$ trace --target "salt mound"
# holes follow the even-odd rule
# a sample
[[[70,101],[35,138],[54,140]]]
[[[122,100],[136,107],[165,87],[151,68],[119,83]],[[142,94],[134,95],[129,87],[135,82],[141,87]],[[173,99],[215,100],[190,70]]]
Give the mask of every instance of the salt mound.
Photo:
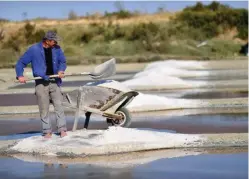
[[[185,147],[193,145],[200,142],[202,138],[198,135],[183,134],[179,134],[164,132],[138,129],[134,129],[117,127],[111,127],[107,130],[82,130],[74,132],[68,132],[68,136],[61,138],[57,136],[53,136],[53,138],[48,140],[43,138],[42,136],[35,136],[31,137],[21,140],[15,145],[8,150],[15,151],[25,153],[36,153],[44,155],[62,155],[66,156],[71,155],[103,155],[116,153],[129,152],[148,150],[157,149],[168,148]]]
[[[143,76],[133,78],[129,80],[124,81],[123,84],[124,84],[130,87],[133,86],[155,86],[153,85],[157,86],[174,85],[184,85],[189,86],[189,83],[177,77],[173,77],[161,74],[156,71],[152,71],[154,72],[150,72],[150,73]]]
[[[210,76],[210,72],[208,71],[197,71],[182,69],[182,67],[194,67],[192,66],[200,67],[202,66],[200,62],[190,61],[184,62],[186,61],[162,61],[160,62],[155,62],[148,65],[147,66],[144,70],[135,74],[133,78],[130,79],[123,82],[122,83],[130,88],[138,90],[164,89],[181,88],[196,88],[205,86],[209,83],[205,81],[192,81],[188,80],[188,81],[182,79],[179,77],[189,77],[206,76]]]
[[[176,68],[178,67],[170,67],[166,65],[161,65],[157,66],[152,67],[154,68],[145,69],[142,71],[135,74],[134,78],[142,77],[145,76],[149,76],[155,72],[163,76],[171,76],[184,77],[188,77],[205,76],[209,76],[210,74],[210,72],[208,71],[196,71],[181,69]]]
[[[195,61],[177,60],[163,60],[165,61],[161,61],[153,62],[151,63],[146,66],[145,70],[151,69],[159,66],[172,67],[176,68],[189,69],[203,69],[207,63],[208,62]]]
[[[200,100],[180,99],[171,98],[154,95],[139,93],[140,94],[133,99],[133,101],[126,107],[132,112],[147,111],[166,110],[172,109],[191,108],[196,108],[201,105],[201,101]]]

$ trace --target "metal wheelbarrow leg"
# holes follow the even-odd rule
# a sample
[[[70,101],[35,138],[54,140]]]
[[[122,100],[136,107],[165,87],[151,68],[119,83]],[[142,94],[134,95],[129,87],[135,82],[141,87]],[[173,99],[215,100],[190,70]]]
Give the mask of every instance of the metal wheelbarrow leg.
[[[86,112],[85,115],[86,119],[85,117],[84,129],[87,129],[88,128],[89,120],[90,122],[90,117],[92,113],[90,112]]]

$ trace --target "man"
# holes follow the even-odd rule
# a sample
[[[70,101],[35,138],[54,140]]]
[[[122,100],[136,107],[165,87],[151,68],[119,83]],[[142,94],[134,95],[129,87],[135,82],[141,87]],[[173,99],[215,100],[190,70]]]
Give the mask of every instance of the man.
[[[23,75],[24,68],[30,63],[31,63],[34,78],[35,77],[42,77],[42,79],[35,81],[35,95],[36,93],[38,103],[41,120],[42,121],[43,135],[46,138],[51,138],[52,134],[52,130],[51,123],[49,117],[49,110],[50,100],[51,100],[55,110],[58,134],[59,133],[62,138],[67,135],[66,123],[64,111],[62,105],[62,94],[60,88],[62,82],[61,78],[65,77],[64,76],[64,72],[66,69],[66,60],[64,55],[61,49],[57,44],[59,38],[56,33],[52,31],[48,31],[45,35],[42,41],[31,46],[23,55],[18,61],[16,65],[16,76],[20,83],[27,83]],[[60,76],[57,78],[49,78],[49,76],[54,74],[58,74]]]

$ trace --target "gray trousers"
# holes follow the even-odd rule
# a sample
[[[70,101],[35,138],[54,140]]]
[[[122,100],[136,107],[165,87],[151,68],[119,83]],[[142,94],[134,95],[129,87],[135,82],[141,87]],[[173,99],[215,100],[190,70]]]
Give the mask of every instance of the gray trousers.
[[[52,132],[52,128],[51,123],[49,116],[49,110],[50,100],[51,100],[55,110],[56,117],[57,129],[59,133],[62,131],[66,131],[66,123],[65,116],[62,104],[62,95],[60,87],[54,82],[46,81],[40,80],[42,81],[37,82],[36,84],[35,91],[37,98],[42,125],[43,131],[44,134]]]

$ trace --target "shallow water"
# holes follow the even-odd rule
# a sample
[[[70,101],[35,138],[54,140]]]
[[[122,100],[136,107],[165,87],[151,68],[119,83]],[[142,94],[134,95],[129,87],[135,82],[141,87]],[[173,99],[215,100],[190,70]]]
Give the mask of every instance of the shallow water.
[[[243,98],[248,97],[248,90],[243,89],[234,91],[225,90],[221,91],[209,90],[201,91],[200,89],[198,90],[184,90],[178,91],[180,90],[170,91],[143,91],[144,94],[151,94],[159,96],[168,97],[178,98],[191,99],[211,99],[232,98]],[[35,105],[37,104],[37,100],[35,94],[26,93],[22,93],[20,94],[0,94],[0,106],[22,106]]]
[[[174,131],[180,133],[232,133],[236,132],[240,133],[248,131],[248,113],[233,113],[221,114],[223,113],[213,114],[179,115],[181,111],[176,111],[178,115],[166,113],[149,113],[144,115],[142,114],[133,114],[131,128],[141,128],[160,129]],[[4,135],[17,134],[27,134],[32,135],[32,133],[40,133],[41,127],[41,122],[38,115],[32,117],[25,115],[23,117],[17,116],[0,116],[0,121],[2,125],[0,125],[0,135],[4,136],[5,140],[9,138]],[[108,125],[103,117],[96,115],[92,115],[89,125],[88,129],[107,129]],[[69,115],[67,118],[67,124],[68,130],[71,130],[73,125],[74,117]],[[84,116],[79,120],[78,129],[82,129],[84,125]],[[52,125],[55,132],[56,131],[55,126],[56,126],[54,114],[51,114]],[[15,136],[9,136],[11,138],[15,138]]]
[[[188,77],[181,77],[181,79],[188,80],[195,80],[200,81],[198,80],[213,81],[227,80],[242,79],[248,79],[248,70],[231,70],[229,74],[229,71],[226,71],[217,75],[214,75],[218,73],[215,73],[215,70],[214,73],[211,74],[213,75],[208,76],[204,76]]]
[[[230,90],[223,90],[219,91],[211,90],[205,90],[201,91],[200,89],[196,90],[187,90],[163,91],[143,91],[143,93],[147,94],[151,94],[166,97],[182,98],[187,99],[213,99],[232,98],[244,98],[248,97],[248,90],[244,90],[244,89],[234,91]]]
[[[103,179],[108,178],[133,179],[142,178],[152,179],[171,178],[180,178],[191,179],[195,178],[230,179],[246,179],[248,166],[247,149],[242,150],[238,149],[231,150],[224,149],[216,151],[199,151],[167,150],[135,153],[126,155],[99,157],[92,159],[82,159],[78,158],[70,159],[63,158],[56,160],[47,160],[42,158],[23,156],[14,156],[18,158],[3,156],[0,159],[0,176],[5,179],[34,178],[44,178],[48,179],[57,178],[99,178]]]
[[[155,129],[166,129],[174,131],[180,133],[233,133],[248,132],[248,113],[242,114],[218,114],[188,115],[184,116],[160,117],[154,117],[154,119],[150,117],[145,117],[142,121],[138,120],[132,123],[131,127],[140,128],[144,128],[149,127]]]
[[[189,99],[213,99],[230,98],[235,98],[244,97],[248,97],[248,91],[243,92],[243,91],[239,92],[207,92],[192,94],[187,94],[182,96],[182,98]]]

